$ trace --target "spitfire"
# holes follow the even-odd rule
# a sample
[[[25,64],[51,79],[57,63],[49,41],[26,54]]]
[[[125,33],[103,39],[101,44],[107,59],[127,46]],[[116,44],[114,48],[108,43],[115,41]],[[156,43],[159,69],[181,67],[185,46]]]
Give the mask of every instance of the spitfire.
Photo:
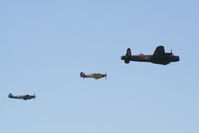
[[[106,77],[105,78],[105,80],[107,76],[106,72],[105,74],[96,73],[88,74],[86,75],[85,73],[81,72],[80,75],[81,78],[93,78],[97,80],[98,79]]]
[[[125,60],[123,61],[127,64],[131,61],[148,62],[154,63],[155,64],[159,64],[166,65],[172,62],[178,62],[180,60],[179,56],[177,56],[173,55],[172,51],[169,53],[165,53],[164,46],[158,46],[153,54],[154,55],[146,55],[142,54],[138,55],[131,55],[131,50],[132,49],[128,48],[126,54],[123,56],[121,56],[121,60]]]
[[[10,92],[8,96],[10,98],[16,99],[29,100],[34,98],[35,99],[36,98],[35,94],[33,95],[23,95],[13,96],[12,92],[11,94]]]

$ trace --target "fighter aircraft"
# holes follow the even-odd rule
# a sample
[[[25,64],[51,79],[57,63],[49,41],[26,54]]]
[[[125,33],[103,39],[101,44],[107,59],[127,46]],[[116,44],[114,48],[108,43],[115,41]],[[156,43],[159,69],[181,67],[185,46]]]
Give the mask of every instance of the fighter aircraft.
[[[172,62],[176,62],[180,60],[179,56],[177,56],[173,55],[172,51],[172,49],[170,53],[165,53],[164,46],[158,46],[153,54],[154,55],[146,55],[142,54],[138,55],[131,55],[131,50],[132,49],[128,48],[126,54],[123,56],[121,56],[121,60],[125,60],[123,61],[127,64],[131,61],[147,62],[151,62],[152,63],[166,65]]]
[[[29,100],[34,98],[34,101],[36,97],[34,93],[34,95],[25,95],[13,96],[12,92],[11,94],[10,92],[8,96],[10,98],[18,99]]]
[[[86,75],[85,73],[81,72],[80,75],[80,77],[85,78],[90,78],[99,79],[105,77],[106,80],[107,74],[106,73],[104,74],[97,73],[89,74]]]

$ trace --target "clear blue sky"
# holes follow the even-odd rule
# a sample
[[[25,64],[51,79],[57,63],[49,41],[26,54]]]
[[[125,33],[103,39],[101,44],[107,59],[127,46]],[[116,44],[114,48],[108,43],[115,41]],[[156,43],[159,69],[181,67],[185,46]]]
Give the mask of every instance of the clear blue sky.
[[[198,57],[199,41],[198,34],[199,36],[199,2],[195,0],[169,0],[165,1],[155,0],[92,0],[75,0],[71,1],[61,0],[36,0],[32,1],[22,0],[1,0],[0,5],[0,123],[0,133],[64,133],[199,133],[199,124],[199,87],[198,83],[199,79],[199,61]],[[127,65],[120,60],[120,56],[125,54],[126,48],[131,47],[133,54],[145,53],[143,54],[152,54],[156,46],[163,45],[168,53],[172,48],[173,53],[180,56],[182,61],[165,66],[148,63],[144,63],[132,62]],[[78,74],[82,71],[86,73],[99,72],[108,74],[108,80],[81,79]],[[14,94],[32,94],[36,93],[37,97],[36,101],[32,100],[28,101],[8,99],[8,95],[11,91]]]

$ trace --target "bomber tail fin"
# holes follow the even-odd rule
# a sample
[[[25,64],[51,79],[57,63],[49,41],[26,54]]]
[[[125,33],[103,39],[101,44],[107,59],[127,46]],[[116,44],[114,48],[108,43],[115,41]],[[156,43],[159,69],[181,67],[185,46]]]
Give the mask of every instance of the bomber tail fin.
[[[128,48],[126,54],[126,56],[131,56],[131,50],[132,49]]]
[[[129,48],[127,48],[126,55],[121,58],[123,61],[124,59],[124,61],[127,65],[129,62],[129,58],[130,58],[132,54],[131,53],[131,49]]]

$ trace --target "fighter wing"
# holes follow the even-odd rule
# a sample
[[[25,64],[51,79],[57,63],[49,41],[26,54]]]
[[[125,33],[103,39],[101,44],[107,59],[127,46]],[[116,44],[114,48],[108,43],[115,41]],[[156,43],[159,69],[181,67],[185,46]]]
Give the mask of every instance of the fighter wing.
[[[165,53],[164,46],[158,46],[155,51],[154,50],[153,56],[163,56]]]
[[[32,99],[32,96],[28,95],[24,95],[23,98],[24,100],[31,99]]]

